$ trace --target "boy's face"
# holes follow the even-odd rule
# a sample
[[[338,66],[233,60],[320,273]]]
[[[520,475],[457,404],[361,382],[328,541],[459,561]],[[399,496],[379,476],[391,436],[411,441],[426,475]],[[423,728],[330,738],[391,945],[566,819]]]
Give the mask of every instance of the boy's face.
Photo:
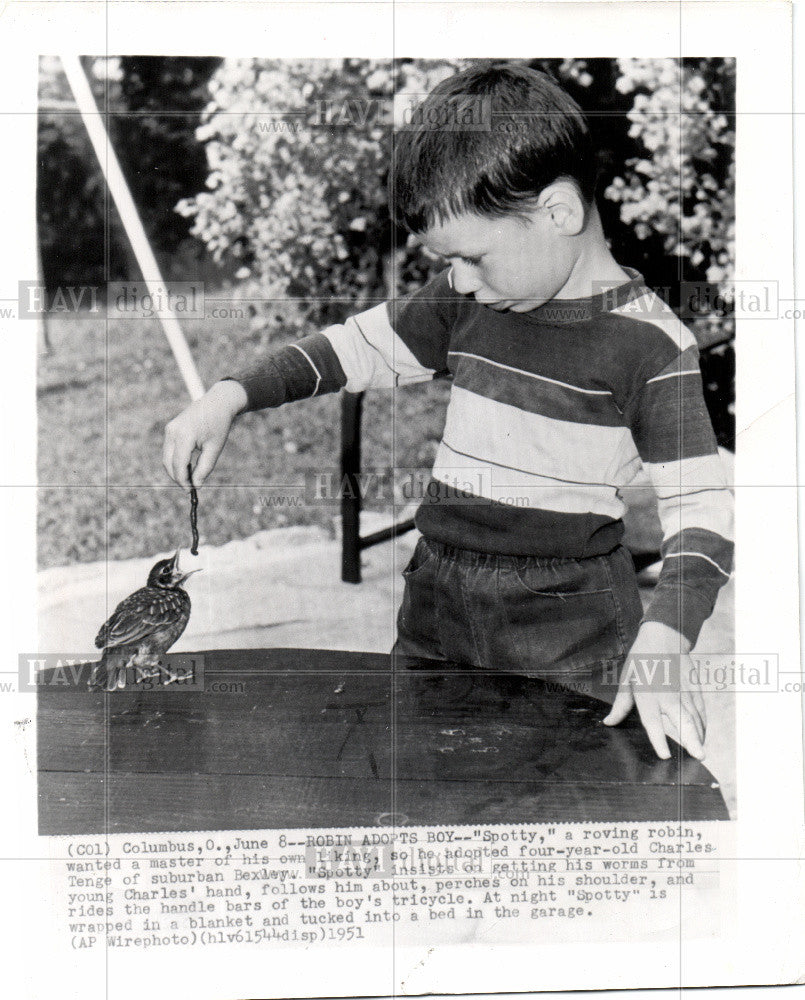
[[[498,218],[467,213],[452,217],[443,223],[433,225],[420,235],[420,241],[431,252],[445,259],[451,266],[453,288],[461,294],[474,296],[478,302],[497,311],[527,312],[557,296],[567,282],[575,264],[574,242],[563,237],[552,220],[550,211],[537,207],[528,211],[526,219],[512,215]]]

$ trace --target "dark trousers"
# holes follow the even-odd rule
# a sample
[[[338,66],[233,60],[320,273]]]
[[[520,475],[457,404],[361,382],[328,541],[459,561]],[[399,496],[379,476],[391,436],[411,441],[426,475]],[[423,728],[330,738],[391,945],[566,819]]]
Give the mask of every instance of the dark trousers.
[[[576,559],[505,556],[453,548],[422,537],[404,571],[405,589],[397,620],[398,637],[392,652],[400,655],[445,660],[477,668],[508,671],[559,680],[587,675],[603,666],[611,682],[614,663],[622,663],[636,635],[643,612],[631,557],[622,545],[605,555]]]

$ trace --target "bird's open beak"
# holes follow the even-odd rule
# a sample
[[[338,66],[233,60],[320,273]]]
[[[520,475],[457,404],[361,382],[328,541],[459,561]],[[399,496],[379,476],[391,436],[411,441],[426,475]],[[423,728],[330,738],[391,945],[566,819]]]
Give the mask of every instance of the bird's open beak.
[[[202,568],[200,567],[182,574],[179,568],[179,557],[181,549],[177,548],[176,552],[171,562],[172,570],[171,568],[172,577],[174,584],[182,584],[187,578],[195,573],[200,572]]]

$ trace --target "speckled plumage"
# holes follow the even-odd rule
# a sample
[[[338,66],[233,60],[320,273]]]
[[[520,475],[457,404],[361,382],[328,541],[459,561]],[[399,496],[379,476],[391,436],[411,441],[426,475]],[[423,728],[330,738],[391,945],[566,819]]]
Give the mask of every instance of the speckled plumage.
[[[155,664],[159,656],[169,650],[186,628],[191,610],[191,599],[180,585],[190,574],[181,574],[178,569],[178,550],[173,559],[160,561],[152,568],[147,585],[131,594],[121,602],[95,638],[95,645],[104,651],[101,660],[93,666],[89,684],[91,688],[100,687],[110,691],[125,687],[128,668],[135,668],[137,678],[152,676],[161,669]]]

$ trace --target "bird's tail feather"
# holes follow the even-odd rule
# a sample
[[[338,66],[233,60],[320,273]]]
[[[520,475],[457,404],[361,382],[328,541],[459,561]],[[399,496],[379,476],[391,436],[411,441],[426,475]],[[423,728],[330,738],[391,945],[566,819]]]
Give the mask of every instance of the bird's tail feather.
[[[93,665],[88,684],[90,689],[101,689],[111,692],[126,687],[126,663],[125,658],[119,656],[111,657],[105,652],[101,659]]]

